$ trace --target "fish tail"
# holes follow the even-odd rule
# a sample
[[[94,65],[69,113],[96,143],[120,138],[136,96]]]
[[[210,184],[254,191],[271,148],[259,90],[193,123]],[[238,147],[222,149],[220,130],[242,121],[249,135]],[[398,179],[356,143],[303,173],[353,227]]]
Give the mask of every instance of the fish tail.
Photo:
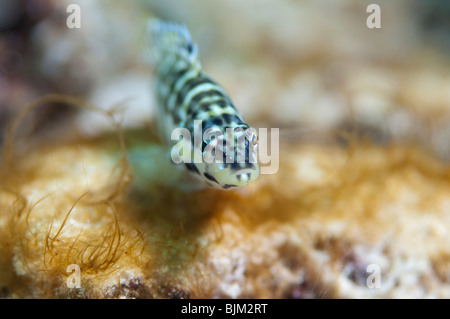
[[[146,28],[146,53],[149,63],[154,66],[158,66],[165,58],[174,56],[185,60],[199,67],[197,46],[192,41],[188,29],[183,25],[163,21],[152,17],[147,23]]]

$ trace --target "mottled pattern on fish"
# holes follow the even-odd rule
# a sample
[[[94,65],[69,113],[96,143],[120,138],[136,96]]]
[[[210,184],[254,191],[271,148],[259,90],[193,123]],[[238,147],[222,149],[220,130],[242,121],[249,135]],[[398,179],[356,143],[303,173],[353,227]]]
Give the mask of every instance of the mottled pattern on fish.
[[[222,162],[216,160],[212,163],[187,163],[183,164],[190,172],[198,177],[207,185],[218,188],[227,189],[248,184],[256,179],[259,174],[259,167],[256,161],[256,153],[257,141],[256,130],[252,129],[244,120],[223,88],[216,83],[202,70],[197,53],[197,46],[192,42],[188,30],[183,26],[152,19],[147,26],[149,45],[149,56],[155,69],[157,82],[156,91],[158,105],[157,110],[157,123],[161,137],[168,146],[172,146],[175,142],[171,140],[171,134],[174,128],[185,128],[189,130],[192,138],[191,142],[192,150],[200,148],[203,155],[210,140],[205,140],[199,145],[194,145],[194,120],[201,120],[203,132],[209,130],[226,133],[226,128],[231,128],[235,130],[233,136],[229,136],[228,139],[233,138],[233,149],[227,146],[227,135],[222,133],[218,140],[223,142],[223,148],[218,148],[223,155]]]

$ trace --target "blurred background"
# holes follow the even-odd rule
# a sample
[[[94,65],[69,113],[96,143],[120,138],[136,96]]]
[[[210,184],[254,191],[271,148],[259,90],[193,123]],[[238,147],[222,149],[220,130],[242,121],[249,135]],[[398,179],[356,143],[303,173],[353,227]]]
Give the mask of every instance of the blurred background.
[[[115,130],[105,117],[68,103],[43,104],[31,110],[19,125],[13,145],[36,140],[48,142],[67,137],[75,138],[75,143],[62,143],[19,158],[16,170],[2,169],[0,208],[0,297],[35,296],[122,298],[146,297],[181,298],[190,297],[229,298],[416,297],[448,297],[450,292],[450,248],[448,239],[450,183],[450,2],[443,0],[303,0],[217,0],[213,1],[191,0],[0,0],[0,144],[4,141],[6,128],[20,111],[44,95],[56,93],[79,98],[105,110],[123,106],[122,126],[131,133],[135,127],[141,136],[150,132],[155,106],[153,74],[143,55],[144,22],[153,16],[187,25],[198,47],[204,71],[225,88],[248,123],[256,127],[281,128],[280,172],[264,176],[241,192],[204,191],[193,195],[174,192],[169,188],[153,188],[138,200],[118,187],[129,181],[127,174],[112,178],[120,153],[105,141],[88,139]],[[85,290],[65,290],[63,274],[68,263],[82,263]],[[367,264],[381,264],[384,286],[379,290],[367,289]],[[369,29],[366,23],[371,2],[381,7],[381,28]],[[84,194],[113,203],[111,210],[80,202],[69,219],[68,215]],[[80,28],[68,28],[71,3],[80,7]],[[363,137],[371,143],[354,143],[355,148],[348,147],[349,136]],[[117,247],[111,257],[105,247]],[[333,143],[320,146],[323,138]]]
[[[46,93],[60,93],[78,96],[106,110],[117,103],[128,107],[124,117],[124,126],[141,126],[150,121],[154,108],[152,72],[144,62],[142,50],[143,27],[146,19],[153,16],[186,24],[199,47],[201,61],[206,72],[226,89],[249,123],[255,126],[281,127],[283,139],[314,138],[314,132],[355,129],[377,141],[398,140],[424,144],[444,158],[448,158],[450,133],[449,117],[450,99],[450,5],[444,0],[420,1],[313,1],[221,0],[209,2],[195,0],[181,1],[118,1],[0,0],[0,137],[8,121],[24,106]],[[68,105],[43,105],[31,113],[20,129],[19,134],[36,136],[40,132],[56,129],[59,135],[76,128],[88,134],[96,134],[106,127],[101,118]],[[381,29],[368,29],[366,7],[374,2],[381,7]],[[66,10],[71,3],[81,6],[81,28],[68,28],[67,21],[71,13]]]

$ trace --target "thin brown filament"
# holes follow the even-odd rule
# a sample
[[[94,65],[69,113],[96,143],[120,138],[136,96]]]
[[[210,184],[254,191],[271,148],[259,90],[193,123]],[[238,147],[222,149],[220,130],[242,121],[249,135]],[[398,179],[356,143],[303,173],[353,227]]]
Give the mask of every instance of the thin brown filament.
[[[81,199],[83,197],[88,193],[86,192],[83,194],[75,201],[70,209],[66,215],[58,230],[52,239],[50,236],[49,238],[51,242],[50,243],[49,248],[54,246],[53,245],[54,241],[57,239],[65,225],[69,216],[78,203]]]

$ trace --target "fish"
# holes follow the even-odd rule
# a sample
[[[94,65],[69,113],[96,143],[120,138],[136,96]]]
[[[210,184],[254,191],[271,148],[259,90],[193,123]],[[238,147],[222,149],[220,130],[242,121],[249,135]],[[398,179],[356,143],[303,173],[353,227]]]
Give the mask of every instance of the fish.
[[[257,159],[258,136],[256,130],[245,122],[242,115],[235,106],[225,89],[204,72],[200,63],[197,44],[192,41],[191,36],[185,25],[165,21],[152,17],[146,24],[146,54],[148,61],[154,69],[156,101],[156,123],[160,138],[166,146],[173,150],[178,145],[187,146],[187,154],[183,154],[184,161],[179,164],[195,178],[201,185],[226,190],[247,185],[255,181],[259,175],[259,165]],[[184,139],[180,142],[172,140],[172,134],[176,128],[189,131],[190,138]],[[195,156],[196,152],[201,155],[199,160]],[[200,132],[200,140],[196,139]]]

